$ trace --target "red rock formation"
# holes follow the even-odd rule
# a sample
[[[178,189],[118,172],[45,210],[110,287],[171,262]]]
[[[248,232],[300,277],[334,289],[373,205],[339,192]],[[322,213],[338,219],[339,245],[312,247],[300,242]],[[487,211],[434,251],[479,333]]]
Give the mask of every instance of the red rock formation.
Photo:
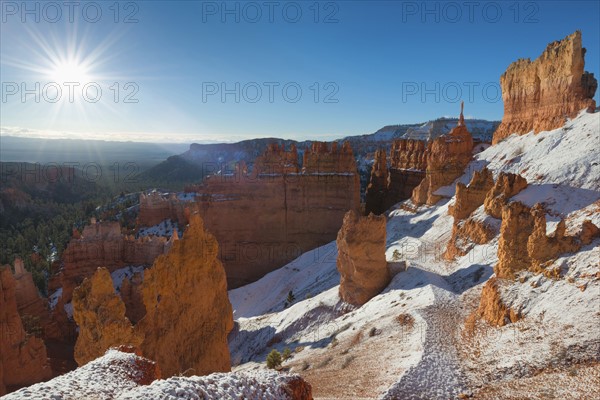
[[[270,154],[257,160],[252,172],[214,175],[205,179],[202,185],[196,188],[198,192],[196,198],[199,211],[207,228],[216,238],[219,244],[220,258],[226,269],[229,288],[234,288],[254,281],[289,262],[303,253],[333,240],[342,223],[344,214],[349,210],[359,210],[360,205],[359,188],[359,178],[351,148],[346,144],[340,147],[335,144],[313,143],[312,147],[304,152],[304,165],[301,173],[263,173],[259,171],[271,170],[288,171],[295,169],[291,166],[276,168],[271,164],[264,166],[265,159],[290,163],[295,159],[293,149],[287,152],[278,147],[271,149]]]
[[[197,375],[204,375],[215,371],[230,371],[230,358],[227,340],[227,336],[233,327],[233,313],[227,294],[225,270],[218,258],[218,245],[215,237],[205,229],[202,219],[194,213],[183,238],[175,242],[167,254],[159,257],[151,268],[146,270],[142,290],[146,314],[138,323],[134,329],[144,338],[141,347],[143,354],[158,362],[162,372],[167,377],[188,371]]]
[[[427,144],[425,141],[409,139],[399,139],[393,141],[390,153],[390,166],[395,169],[410,170],[410,169],[422,171],[426,170],[427,164],[427,155],[426,157]]]
[[[139,227],[148,227],[156,225],[167,219],[175,220],[181,226],[185,226],[188,222],[187,216],[185,212],[186,202],[177,201],[176,193],[172,193],[167,197],[162,196],[159,192],[153,192],[148,194],[142,192],[139,199],[140,207],[136,225]]]
[[[144,237],[137,239],[122,234],[118,222],[96,222],[94,218],[91,224],[85,227],[81,234],[72,238],[63,254],[63,265],[58,274],[50,280],[49,287],[50,294],[62,287],[62,295],[53,311],[52,318],[53,322],[46,328],[46,336],[52,338],[63,341],[67,338],[74,339],[74,326],[65,313],[64,306],[71,302],[73,290],[82,283],[84,279],[93,275],[97,268],[105,267],[111,272],[129,265],[151,265],[157,257],[168,249],[167,239],[163,237]]]
[[[454,217],[452,236],[447,246],[444,256],[446,259],[451,260],[458,256],[462,256],[466,254],[473,243],[481,244],[486,243],[494,237],[496,233],[494,229],[483,221],[469,216],[483,204],[486,194],[494,186],[493,175],[486,167],[481,171],[475,171],[468,187],[459,181],[456,186],[456,192],[454,205],[449,206],[449,214]]]
[[[14,275],[16,286],[16,299],[18,311],[22,318],[26,316],[35,318],[39,320],[41,325],[45,325],[49,316],[48,313],[48,305],[46,300],[41,297],[33,281],[32,274],[25,270],[24,263],[20,258],[16,258],[14,262],[15,273]]]
[[[560,254],[576,252],[580,250],[583,244],[589,244],[596,237],[600,237],[600,230],[588,220],[584,221],[582,228],[579,234],[575,236],[566,236],[566,223],[562,218],[556,228],[552,236],[547,236],[546,231],[546,212],[541,204],[537,204],[530,210],[534,220],[534,224],[532,233],[528,239],[527,246],[528,254],[531,260],[530,270],[534,272],[546,272],[545,267],[556,259]]]
[[[480,304],[477,311],[477,315],[487,321],[492,325],[497,326],[503,326],[509,323],[513,323],[521,319],[520,312],[516,311],[505,304],[502,300],[499,285],[500,280],[495,277],[491,277],[485,284],[482,291]]]
[[[456,183],[455,200],[454,205],[449,206],[449,214],[453,216],[455,220],[461,220],[467,218],[474,211],[483,204],[487,193],[494,185],[493,175],[491,171],[485,168],[480,171],[475,171],[468,187],[461,182]]]
[[[502,122],[494,134],[493,139],[494,144],[514,133],[521,134],[555,129],[564,125],[566,118],[572,118],[583,109],[593,111],[596,105],[593,99],[597,86],[597,82],[593,75],[584,71],[584,60],[585,50],[582,46],[581,32],[577,31],[562,40],[550,43],[540,57],[533,62],[528,59],[521,59],[511,64],[500,79],[504,104],[504,114]]]
[[[25,332],[17,307],[16,283],[9,266],[0,266],[0,396],[7,392],[51,378],[51,370],[48,364],[45,345],[42,340]]]
[[[428,147],[427,154],[427,166],[425,178],[413,191],[412,200],[416,205],[426,204],[433,205],[442,197],[434,194],[434,192],[441,187],[451,184],[455,179],[463,174],[465,168],[471,159],[473,146],[473,140],[471,135],[464,124],[461,111],[461,119],[458,125],[450,131],[447,135],[443,135],[434,140]]]
[[[267,149],[263,155],[257,157],[254,164],[259,167],[254,169],[255,176],[259,174],[284,174],[299,173],[297,149],[295,145],[291,146],[290,151],[285,151],[283,145],[281,146],[276,143],[273,143],[268,145]],[[238,172],[240,170],[238,166]]]
[[[528,252],[527,245],[528,240],[533,230],[533,219],[530,208],[520,202],[513,202],[503,207],[502,222],[499,242],[498,247],[498,262],[494,268],[497,278],[514,279],[517,272],[529,269],[531,262]]]
[[[527,183],[526,179],[516,174],[501,172],[498,177],[492,189],[487,194],[484,203],[485,212],[495,218],[501,219],[503,206],[507,203],[510,198],[514,196],[527,187]]]
[[[125,305],[119,295],[115,293],[110,273],[106,268],[99,268],[91,278],[86,278],[83,282],[73,293],[73,312],[74,319],[79,327],[79,333],[75,347],[75,359],[80,366],[85,364],[101,356],[110,348],[121,345],[139,346],[142,341],[142,337],[134,331],[132,324],[125,316]]]
[[[340,297],[346,302],[356,306],[361,306],[382,291],[389,283],[391,279],[390,271],[386,261],[385,253],[386,237],[386,218],[382,216],[376,216],[372,214],[367,217],[362,217],[352,210],[345,215],[342,227],[339,232],[336,241],[338,249],[337,268],[340,273]]]
[[[365,197],[365,212],[367,215],[371,213],[378,215],[384,212],[388,208],[387,203],[389,179],[389,174],[385,150],[377,150],[375,154],[375,160],[371,171],[370,182],[366,190]]]

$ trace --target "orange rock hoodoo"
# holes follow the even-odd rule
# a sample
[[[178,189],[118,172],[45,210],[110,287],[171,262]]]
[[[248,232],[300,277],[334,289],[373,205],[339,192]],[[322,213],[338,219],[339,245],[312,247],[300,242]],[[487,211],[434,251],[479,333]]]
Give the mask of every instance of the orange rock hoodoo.
[[[189,371],[196,375],[204,375],[209,373],[230,371],[230,358],[227,340],[227,336],[233,327],[233,312],[228,297],[225,271],[218,257],[218,244],[214,236],[205,229],[202,219],[194,213],[183,238],[175,242],[168,253],[157,258],[153,266],[146,270],[142,287],[143,298],[146,310],[146,314],[134,329],[144,338],[141,347],[143,354],[153,360],[157,361],[164,376],[168,377]]]
[[[132,325],[125,315],[125,305],[114,289],[112,280],[109,271],[105,268],[99,268],[91,278],[86,278],[83,282],[73,293],[73,316],[79,328],[79,333],[75,348],[75,359],[80,366],[85,364],[103,355],[109,348],[121,345],[131,345],[136,347],[140,345],[142,340],[139,334],[135,333]]]
[[[301,173],[296,161],[298,157],[294,146],[288,151],[277,145],[270,146],[264,154],[255,161],[252,172],[244,173],[245,167],[237,168],[234,173],[213,175],[205,179],[202,185],[197,188],[196,204],[207,228],[216,238],[219,244],[220,258],[226,270],[229,289],[255,281],[269,272],[284,265],[305,252],[333,240],[342,224],[344,214],[349,210],[360,210],[359,179],[353,153],[348,143],[341,145],[314,142],[304,153]]]
[[[213,235],[207,232],[199,215],[193,214],[183,239],[175,241],[169,252],[157,258],[153,266],[145,271],[144,282],[140,284],[146,313],[134,327],[127,317],[124,301],[114,292],[112,279],[107,269],[102,268],[75,290],[73,295],[74,317],[79,326],[80,331],[75,350],[76,359],[80,365],[101,356],[107,349],[121,345],[139,347],[143,355],[157,362],[165,377],[188,372],[198,375],[230,371],[230,358],[226,337],[233,327],[233,312],[227,296],[225,271],[218,257],[218,245]]]
[[[494,144],[514,133],[523,134],[533,131],[537,132],[555,129],[563,126],[566,118],[573,118],[582,109],[593,110],[596,106],[593,97],[597,88],[597,82],[592,73],[584,72],[584,60],[585,50],[582,46],[581,32],[577,31],[562,40],[550,43],[540,57],[533,62],[528,59],[521,59],[511,64],[502,76],[500,80],[504,105],[504,114],[502,122],[494,134],[493,139]]]
[[[9,266],[0,266],[0,391],[0,395],[18,388],[49,379],[52,373],[48,363],[46,348],[42,340],[34,336],[30,336],[25,330],[17,308],[17,297],[16,290],[17,284]]]
[[[386,235],[386,218],[382,216],[376,216],[372,214],[367,217],[361,217],[356,212],[350,211],[345,215],[343,225],[338,234],[336,243],[338,248],[337,267],[340,273],[340,285],[339,289],[340,297],[346,302],[359,307],[378,294],[389,284],[391,277],[389,268],[387,264],[385,255]]]
[[[477,310],[477,316],[484,319],[494,326],[503,326],[509,323],[513,323],[521,319],[520,313],[504,303],[501,297],[499,285],[500,280],[495,277],[493,277],[487,281],[482,290],[480,304]]]
[[[433,193],[441,187],[451,184],[455,179],[463,174],[465,168],[471,159],[473,146],[473,139],[464,123],[463,113],[461,107],[461,115],[458,125],[447,134],[437,138],[428,146],[427,153],[427,165],[425,177],[421,183],[413,190],[412,196],[412,200],[416,205],[426,204],[433,205],[442,197]]]
[[[503,206],[507,204],[508,200],[526,188],[528,184],[525,178],[517,174],[501,172],[498,177],[492,189],[488,192],[484,201],[484,208],[486,213],[498,219],[502,217]]]

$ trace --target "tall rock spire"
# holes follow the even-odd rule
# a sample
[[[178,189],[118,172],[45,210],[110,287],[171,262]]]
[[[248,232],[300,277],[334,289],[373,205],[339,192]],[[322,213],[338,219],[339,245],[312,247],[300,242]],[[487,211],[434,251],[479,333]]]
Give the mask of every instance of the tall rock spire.
[[[464,107],[464,101],[461,101],[461,110],[459,119],[458,124],[458,126],[464,126],[465,124],[463,113]]]

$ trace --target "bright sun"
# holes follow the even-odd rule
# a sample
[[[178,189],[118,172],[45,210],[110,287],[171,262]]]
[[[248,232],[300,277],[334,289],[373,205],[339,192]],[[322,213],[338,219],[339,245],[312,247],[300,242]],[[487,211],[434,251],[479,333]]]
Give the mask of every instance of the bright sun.
[[[77,62],[70,61],[68,62],[62,62],[55,65],[52,71],[51,76],[54,81],[61,84],[65,82],[76,82],[82,84],[88,83],[92,80],[89,75],[87,67]]]

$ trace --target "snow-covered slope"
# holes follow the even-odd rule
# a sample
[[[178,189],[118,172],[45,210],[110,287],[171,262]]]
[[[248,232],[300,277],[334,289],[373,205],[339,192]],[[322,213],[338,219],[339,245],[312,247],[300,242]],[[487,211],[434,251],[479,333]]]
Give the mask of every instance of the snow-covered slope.
[[[528,397],[547,398],[545,379],[560,380],[571,384],[570,398],[594,398],[600,391],[580,383],[589,381],[589,365],[600,362],[600,339],[597,328],[600,324],[600,240],[596,240],[576,254],[563,254],[554,263],[563,267],[564,277],[556,280],[526,272],[520,280],[502,282],[501,293],[504,302],[520,309],[524,317],[521,321],[497,329],[479,321],[472,332],[464,329],[466,319],[477,307],[483,283],[492,276],[497,259],[498,236],[485,245],[476,245],[464,256],[450,263],[441,257],[451,235],[453,218],[448,215],[448,206],[453,202],[454,184],[438,190],[448,198],[431,207],[421,207],[415,212],[407,211],[414,207],[397,207],[388,214],[387,262],[407,261],[408,270],[397,274],[385,290],[363,306],[355,309],[341,302],[338,295],[339,278],[335,269],[335,242],[307,253],[285,267],[254,283],[230,292],[237,326],[229,339],[235,370],[263,369],[266,355],[271,349],[291,349],[291,357],[283,364],[312,383],[315,398],[445,399],[471,395],[475,398],[506,398],[498,388],[504,385],[519,390],[519,382],[542,371],[546,378],[531,378]],[[548,132],[510,137],[478,154],[459,180],[467,183],[475,171],[487,166],[497,176],[501,171],[519,173],[529,181],[529,187],[514,198],[530,205],[544,201],[550,213],[548,227],[555,226],[560,216],[566,218],[568,230],[574,231],[585,218],[600,226],[600,169],[597,155],[600,151],[600,113],[582,113],[563,128]],[[500,222],[484,214],[482,209],[475,214],[499,227]],[[293,291],[296,299],[290,307],[284,308],[288,291]],[[572,376],[580,369],[587,378],[578,380]]]

